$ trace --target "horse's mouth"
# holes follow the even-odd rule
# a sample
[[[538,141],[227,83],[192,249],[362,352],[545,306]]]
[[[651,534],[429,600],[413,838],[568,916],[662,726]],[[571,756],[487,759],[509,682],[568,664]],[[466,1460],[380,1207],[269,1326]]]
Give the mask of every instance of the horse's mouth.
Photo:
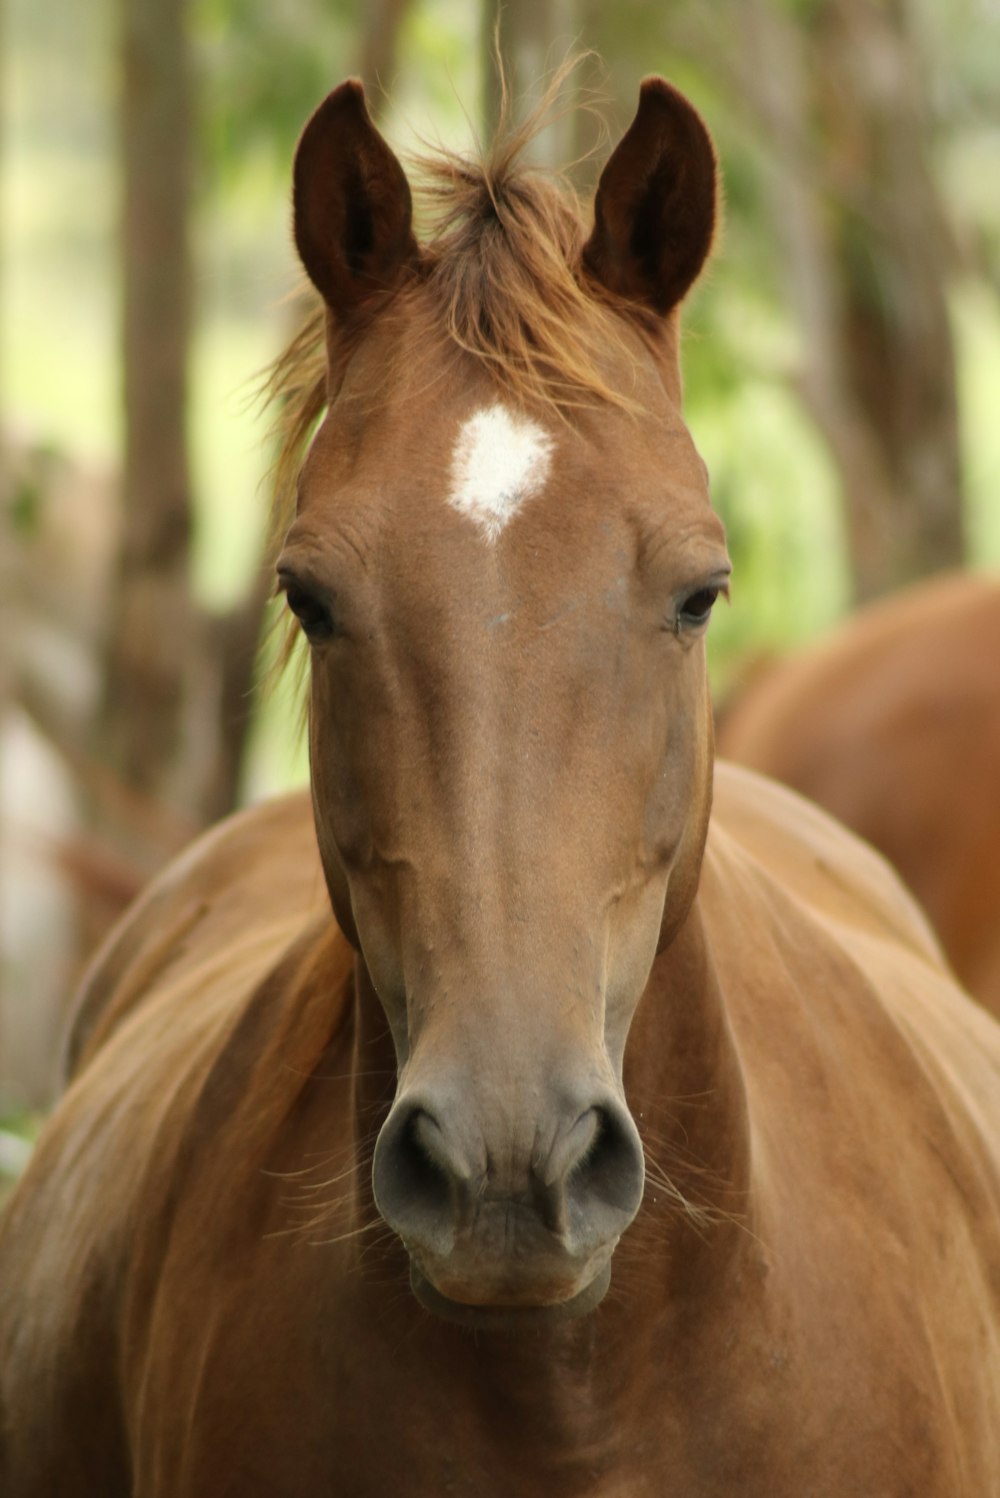
[[[423,1307],[444,1320],[476,1330],[514,1332],[535,1330],[584,1316],[594,1310],[604,1297],[610,1284],[611,1270],[610,1262],[606,1263],[583,1289],[567,1299],[547,1304],[534,1305],[472,1304],[453,1300],[436,1289],[412,1260],[410,1270],[411,1287],[416,1298]]]

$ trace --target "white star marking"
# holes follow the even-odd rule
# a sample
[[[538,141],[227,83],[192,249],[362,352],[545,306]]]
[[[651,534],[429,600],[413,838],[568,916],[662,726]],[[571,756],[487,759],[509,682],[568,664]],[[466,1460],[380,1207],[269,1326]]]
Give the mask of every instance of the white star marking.
[[[500,402],[475,413],[461,425],[452,458],[449,503],[457,510],[477,523],[487,541],[495,542],[524,501],[542,490],[548,477],[554,441],[540,426],[523,416],[512,414]]]

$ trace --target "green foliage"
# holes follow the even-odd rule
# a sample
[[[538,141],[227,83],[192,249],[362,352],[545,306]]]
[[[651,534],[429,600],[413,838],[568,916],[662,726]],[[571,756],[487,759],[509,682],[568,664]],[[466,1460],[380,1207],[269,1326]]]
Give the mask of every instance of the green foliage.
[[[0,1115],[0,1205],[27,1165],[32,1148],[44,1121],[41,1115],[34,1113],[20,1113],[12,1115]]]
[[[387,81],[391,91],[387,102],[394,116],[405,115],[417,109],[428,119],[433,121],[434,138],[448,138],[452,133],[451,126],[470,144],[467,120],[478,118],[480,85],[479,18],[476,9],[464,0],[425,0],[411,5],[402,28],[398,75]]]
[[[40,484],[36,476],[31,474],[20,474],[17,479],[10,500],[8,513],[12,531],[19,537],[25,540],[29,540],[36,535],[40,527],[43,496]]]
[[[691,425],[710,470],[713,502],[726,525],[733,570],[730,608],[717,611],[710,635],[710,661],[716,693],[723,693],[749,660],[794,647],[831,624],[846,607],[849,591],[835,476],[824,451],[784,385],[753,382],[732,399],[690,414]]]
[[[231,0],[199,0],[192,11],[198,89],[201,102],[202,190],[209,194],[263,162],[284,171],[306,117],[332,87],[357,67],[357,32],[362,9],[356,0]]]
[[[981,283],[969,283],[960,287],[952,299],[960,356],[958,371],[960,428],[971,554],[978,563],[1000,567],[1000,424],[996,419],[1000,404],[1000,299]]]

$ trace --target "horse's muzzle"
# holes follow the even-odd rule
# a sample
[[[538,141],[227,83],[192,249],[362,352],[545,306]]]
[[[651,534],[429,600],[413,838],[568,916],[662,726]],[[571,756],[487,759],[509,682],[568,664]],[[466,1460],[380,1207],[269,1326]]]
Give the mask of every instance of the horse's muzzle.
[[[397,1098],[376,1144],[373,1174],[374,1198],[383,1217],[404,1242],[412,1259],[414,1292],[426,1307],[451,1319],[469,1321],[473,1309],[518,1313],[532,1310],[576,1316],[594,1308],[607,1288],[610,1256],[639,1207],[644,1181],[642,1146],[626,1105],[610,1091],[586,1105],[560,1109],[554,1119],[494,1119],[491,1128],[466,1109],[424,1090]],[[520,1137],[534,1142],[518,1150],[513,1142]]]

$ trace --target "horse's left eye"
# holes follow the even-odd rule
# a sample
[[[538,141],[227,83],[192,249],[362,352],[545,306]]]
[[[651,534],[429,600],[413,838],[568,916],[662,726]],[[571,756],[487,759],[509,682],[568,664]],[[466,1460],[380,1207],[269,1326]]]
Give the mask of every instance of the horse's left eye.
[[[677,628],[696,628],[707,623],[714,605],[722,589],[717,586],[709,586],[698,590],[687,596],[678,610],[677,619]]]
[[[325,603],[297,582],[289,580],[284,583],[285,598],[289,608],[296,617],[308,639],[314,643],[331,638],[334,632],[334,621],[330,610]]]

